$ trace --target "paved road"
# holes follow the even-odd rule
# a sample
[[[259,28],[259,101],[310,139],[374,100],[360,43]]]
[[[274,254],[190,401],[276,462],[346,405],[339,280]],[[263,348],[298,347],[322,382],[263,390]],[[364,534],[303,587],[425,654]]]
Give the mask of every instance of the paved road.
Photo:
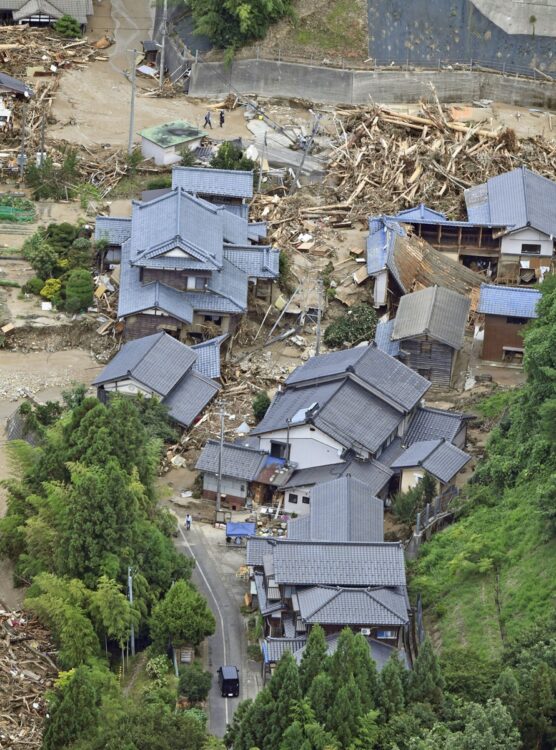
[[[180,524],[180,536],[177,541],[180,551],[196,560],[193,581],[206,597],[216,619],[216,633],[208,640],[209,656],[209,669],[215,673],[219,666],[225,664],[238,666],[240,673],[240,698],[224,699],[220,695],[215,674],[209,698],[209,728],[214,735],[222,737],[240,700],[255,696],[262,686],[259,664],[248,661],[246,649],[247,642],[244,621],[239,609],[246,585],[237,579],[236,571],[244,561],[244,552],[220,544],[224,539],[223,531],[195,523],[189,532],[185,532]]]

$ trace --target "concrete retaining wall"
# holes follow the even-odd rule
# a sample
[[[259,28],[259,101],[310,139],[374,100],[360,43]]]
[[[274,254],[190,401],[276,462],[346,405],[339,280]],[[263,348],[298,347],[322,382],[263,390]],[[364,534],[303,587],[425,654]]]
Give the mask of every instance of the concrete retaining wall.
[[[508,77],[492,73],[473,71],[410,71],[406,72],[381,70],[371,72],[346,70],[266,60],[236,60],[230,65],[219,63],[195,63],[192,71],[189,94],[200,97],[223,96],[233,91],[270,97],[301,98],[328,104],[361,104],[373,101],[386,104],[418,101],[431,93],[430,82],[434,84],[440,100],[444,102],[470,101],[474,99],[485,98],[527,107],[556,108],[556,83]]]

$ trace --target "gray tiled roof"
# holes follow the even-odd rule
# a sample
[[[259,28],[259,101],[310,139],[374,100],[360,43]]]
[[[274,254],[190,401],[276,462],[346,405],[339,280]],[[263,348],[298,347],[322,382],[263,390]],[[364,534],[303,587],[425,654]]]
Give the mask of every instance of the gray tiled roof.
[[[240,312],[247,310],[248,282],[248,275],[224,257],[222,264],[222,270],[218,272],[212,273],[208,285],[210,290],[227,299],[237,307]]]
[[[280,584],[301,585],[376,586],[405,586],[405,573],[403,549],[399,543],[358,543],[316,542],[281,540],[274,542],[274,561],[275,581]]]
[[[381,463],[388,467],[391,467],[392,463],[404,450],[402,443],[401,438],[397,437],[380,453],[379,459]]]
[[[24,95],[26,91],[30,97],[33,93],[32,88],[28,86],[22,81],[6,74],[7,73],[0,72],[0,87],[4,87],[10,89],[15,92]]]
[[[191,347],[197,355],[197,359],[194,368],[207,377],[212,378],[220,378],[220,351],[222,343],[228,338],[228,334],[224,334],[195,345]]]
[[[532,319],[538,317],[536,310],[537,305],[541,297],[541,291],[525,287],[509,287],[484,284],[481,285],[479,303],[477,309],[479,313]]]
[[[400,350],[400,345],[398,341],[392,341],[392,334],[395,323],[395,318],[385,322],[378,322],[375,334],[375,343],[377,348],[393,357],[397,357]]]
[[[197,358],[196,353],[190,348],[164,332],[161,332],[126,343],[92,383],[96,385],[119,380],[129,377],[150,388],[162,396],[166,396],[183,376],[192,368]]]
[[[252,171],[226,170],[192,167],[175,167],[172,171],[172,188],[179,187],[191,193],[226,197],[249,198],[253,197],[253,175]]]
[[[106,216],[98,216],[96,219],[94,240],[106,240],[111,245],[121,245],[131,237],[131,218],[114,217]]]
[[[411,410],[430,387],[430,383],[405,365],[374,346],[370,345],[331,353],[312,358],[292,373],[286,381],[286,385],[294,385],[302,382],[318,380],[349,374],[356,376],[375,393],[402,410]]]
[[[466,418],[463,414],[456,412],[449,412],[428,407],[421,407],[416,410],[409,427],[404,437],[404,444],[409,445],[416,442],[425,440],[444,439],[449,442],[453,441],[460,430]]]
[[[246,219],[226,210],[222,210],[223,224],[223,235],[224,241],[236,245],[246,245],[248,242],[248,221]]]
[[[139,279],[140,268],[129,265],[129,258],[131,239],[122,244],[122,251],[118,308],[118,317],[125,317],[145,310],[154,309],[162,310],[169,315],[187,323],[191,323],[193,319],[193,308],[187,298],[185,293],[158,282],[153,282],[143,286]]]
[[[222,454],[222,475],[248,481],[253,481],[258,474],[267,454],[266,452],[231,443],[224,443]],[[216,474],[218,470],[219,452],[219,440],[208,440],[203,449],[194,468],[198,470]]]
[[[307,643],[307,637],[303,636],[298,636],[293,638],[278,638],[268,637],[264,640],[262,645],[263,657],[266,663],[277,663],[285,652],[295,653],[301,649]]]
[[[272,551],[276,540],[269,537],[252,537],[247,540],[246,561],[247,565],[257,567],[262,567],[264,556],[268,554]]]
[[[360,461],[354,459],[350,461],[306,468],[294,471],[284,488],[288,488],[310,486],[330,481],[342,476],[350,476],[364,483],[371,495],[375,495],[381,492],[389,481],[393,473],[390,469],[380,462],[373,459],[368,461]]]
[[[307,514],[288,521],[287,534],[287,538],[291,540],[300,540],[298,541],[309,540],[311,537],[311,522],[310,515]]]
[[[224,257],[247,274],[251,278],[264,278],[273,279],[279,277],[279,251],[267,246],[246,245],[241,247],[224,245]]]
[[[275,395],[270,406],[262,420],[250,433],[254,435],[286,427],[286,420],[293,417],[302,409],[315,404],[324,405],[340,387],[342,382],[332,382],[314,386],[310,386],[302,388],[288,389]],[[299,423],[303,423],[300,418]]]
[[[168,396],[163,399],[163,403],[168,407],[170,417],[183,426],[188,427],[218,392],[220,388],[219,384],[193,370],[175,386]]]
[[[296,538],[317,541],[341,541],[380,542],[384,540],[383,526],[384,502],[373,496],[365,484],[351,477],[345,476],[340,478],[315,486],[311,494],[309,535],[303,538],[296,534]],[[298,518],[288,523],[288,537],[292,539],[290,531],[298,522]]]
[[[410,662],[405,651],[396,649],[396,648],[385,643],[371,638],[366,638],[371,656],[375,662],[378,671],[381,671],[392,656],[398,657],[406,669],[410,669]],[[326,637],[327,649],[327,654],[332,655],[336,652],[340,634],[336,633]],[[294,657],[299,664],[305,652],[305,645],[293,651]]]
[[[458,350],[462,348],[466,323],[470,305],[469,299],[450,290],[437,286],[433,286],[401,297],[391,337],[393,341],[397,341],[425,334],[438,341]]]
[[[261,615],[265,616],[274,612],[278,612],[282,609],[282,605],[281,601],[271,602],[267,600],[266,592],[264,584],[264,576],[261,574],[255,574],[254,577],[256,588],[258,601],[258,605]]]
[[[7,5],[5,1],[0,4],[3,9],[12,9],[14,20],[24,19],[37,14],[49,15],[54,18],[59,18],[65,15],[69,15],[76,19],[81,25],[87,24],[87,16],[93,15],[93,11],[92,0],[12,0],[8,0]]]
[[[347,589],[318,586],[299,590],[297,593],[301,618],[309,624],[317,623],[323,625],[361,625],[404,626],[409,620],[405,595],[386,588],[374,589]]]
[[[556,235],[556,182],[531,171],[523,166],[509,172],[490,178],[486,183],[470,188],[464,192],[469,219],[473,221],[517,228],[522,228],[528,225],[549,235]]]
[[[443,440],[431,440],[413,443],[391,464],[392,468],[402,468],[421,467],[444,483],[448,482],[471,460],[470,456],[455,446]]]
[[[248,224],[248,235],[250,239],[257,240],[266,238],[268,234],[268,227],[267,222],[261,221],[257,222],[252,222]]]

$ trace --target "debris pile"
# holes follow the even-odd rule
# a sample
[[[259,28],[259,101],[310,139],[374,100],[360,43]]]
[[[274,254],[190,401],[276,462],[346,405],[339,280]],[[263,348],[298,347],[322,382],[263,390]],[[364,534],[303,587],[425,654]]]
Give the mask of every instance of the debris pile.
[[[18,750],[40,748],[42,743],[42,728],[46,711],[45,692],[51,688],[58,672],[54,662],[55,650],[47,630],[34,618],[27,613],[0,611],[0,747]]]

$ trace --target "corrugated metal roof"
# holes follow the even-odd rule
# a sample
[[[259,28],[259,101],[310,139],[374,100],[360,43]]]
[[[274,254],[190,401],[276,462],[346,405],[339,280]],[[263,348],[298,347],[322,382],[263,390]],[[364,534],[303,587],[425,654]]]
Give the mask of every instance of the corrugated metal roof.
[[[556,182],[540,175],[524,167],[518,168],[491,178],[487,182],[469,189],[464,192],[469,218],[474,221],[488,221],[496,225],[519,228],[530,226],[549,235],[556,235]]]
[[[426,222],[446,221],[447,217],[444,213],[437,211],[422,203],[415,207],[403,210],[393,217],[395,220],[403,222],[409,222],[413,221]]]
[[[523,287],[510,287],[482,284],[480,291],[480,296],[477,310],[479,313],[532,319],[538,317],[536,310],[537,305],[541,297],[540,290]]]
[[[422,335],[426,335],[457,350],[462,349],[466,323],[470,305],[469,299],[448,289],[436,285],[401,297],[392,333],[392,340],[397,341]]]
[[[315,542],[280,540],[275,542],[274,555],[274,573],[276,582],[280,584],[301,585],[376,586],[405,586],[405,570],[403,550],[399,543],[359,543]]]
[[[131,218],[101,216],[97,216],[95,226],[95,240],[105,240],[112,245],[121,245],[131,237]]]
[[[249,198],[253,197],[253,173],[249,171],[227,170],[193,167],[177,167],[172,170],[172,188],[179,187],[191,193],[226,197]]]
[[[380,542],[384,540],[383,520],[384,510],[383,501],[373,496],[366,485],[355,478],[346,476],[317,485],[312,489],[310,508],[310,523],[307,537],[296,534],[294,538],[318,541],[351,541]],[[291,539],[290,530],[297,524],[299,519],[295,519],[288,524],[288,535]]]
[[[174,388],[167,397],[163,399],[163,403],[168,407],[170,417],[183,426],[188,427],[218,392],[221,386],[213,380],[205,377],[192,369]]]
[[[222,454],[222,475],[249,481],[254,481],[267,455],[266,452],[231,443],[224,443]],[[195,467],[198,470],[216,474],[218,470],[219,454],[219,440],[209,440],[203,448]]]
[[[392,334],[395,323],[395,318],[388,321],[378,323],[375,334],[375,343],[377,348],[393,357],[397,357],[400,350],[400,345],[398,341],[392,341]]]
[[[222,344],[229,336],[229,334],[222,335],[192,346],[191,348],[197,354],[197,359],[194,368],[207,377],[212,378],[220,378],[220,349]]]
[[[404,626],[409,620],[406,599],[404,595],[386,588],[374,589],[357,589],[333,588],[320,586],[298,590],[298,598],[301,616],[308,624],[334,625],[359,625]]]

